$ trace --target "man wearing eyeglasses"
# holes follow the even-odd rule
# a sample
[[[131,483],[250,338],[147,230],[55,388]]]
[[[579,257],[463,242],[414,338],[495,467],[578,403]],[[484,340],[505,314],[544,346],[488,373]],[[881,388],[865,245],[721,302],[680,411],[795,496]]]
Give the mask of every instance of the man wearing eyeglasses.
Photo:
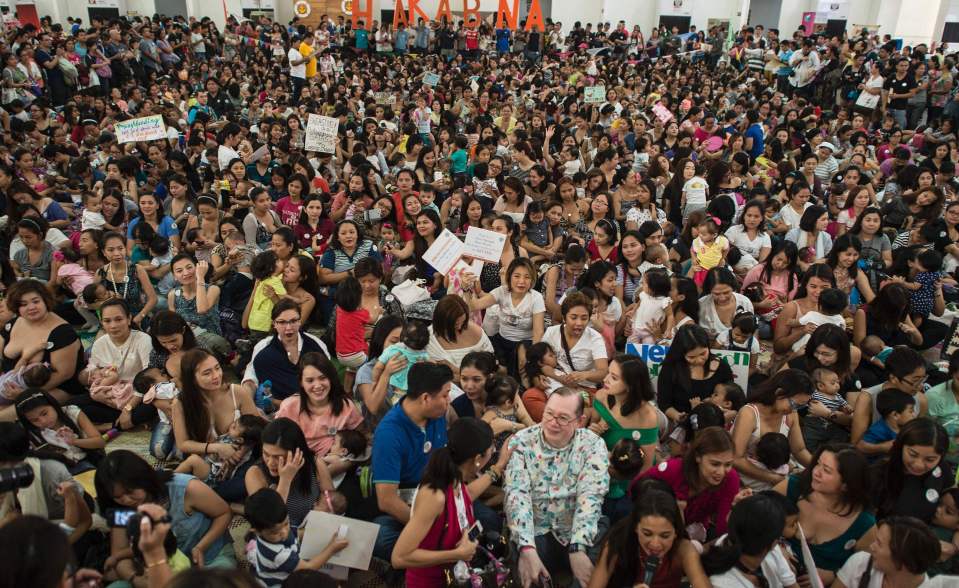
[[[519,569],[522,586],[526,588],[534,584],[542,585],[552,572],[570,570],[582,588],[588,584],[598,552],[596,541],[600,534],[602,501],[609,487],[608,455],[602,439],[584,427],[586,422],[584,397],[578,392],[566,387],[556,390],[547,401],[541,423],[517,433],[510,442],[513,452],[506,470],[505,483],[505,508],[512,538],[519,551]]]
[[[876,407],[876,398],[881,390],[896,389],[915,397],[916,401],[913,405],[914,416],[925,416],[928,412],[928,403],[924,390],[927,377],[925,363],[921,355],[914,349],[904,346],[896,346],[885,360],[888,378],[885,383],[865,389],[859,393],[853,404],[854,408],[851,432],[851,443],[858,444],[872,422],[876,422],[882,419]],[[885,451],[891,450],[892,442],[888,442],[888,446]]]

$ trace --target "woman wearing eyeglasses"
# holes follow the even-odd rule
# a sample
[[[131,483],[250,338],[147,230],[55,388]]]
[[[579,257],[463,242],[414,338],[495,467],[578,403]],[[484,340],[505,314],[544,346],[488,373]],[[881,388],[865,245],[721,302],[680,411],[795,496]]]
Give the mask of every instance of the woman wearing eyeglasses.
[[[927,375],[924,358],[915,350],[904,346],[896,346],[886,359],[885,364],[888,376],[884,383],[865,389],[857,395],[853,404],[854,409],[851,430],[851,442],[861,451],[868,454],[882,455],[888,453],[892,445],[891,441],[879,444],[871,444],[862,439],[872,423],[882,420],[877,408],[877,397],[882,390],[899,390],[916,398],[911,410],[914,416],[925,416],[928,412],[928,403],[924,390]]]
[[[766,469],[757,458],[757,447],[762,436],[767,433],[780,433],[788,439],[792,456],[803,465],[809,464],[811,456],[806,447],[796,412],[798,408],[807,405],[811,399],[812,381],[806,373],[793,369],[787,369],[779,372],[751,391],[746,405],[741,408],[737,414],[732,434],[736,450],[736,459],[734,464],[745,485],[756,490],[769,489],[785,479],[785,475]]]

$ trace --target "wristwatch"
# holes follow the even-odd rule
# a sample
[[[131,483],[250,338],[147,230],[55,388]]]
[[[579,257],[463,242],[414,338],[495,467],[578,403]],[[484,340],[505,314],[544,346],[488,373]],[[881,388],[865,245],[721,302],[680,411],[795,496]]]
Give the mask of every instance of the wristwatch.
[[[568,547],[568,552],[569,554],[585,552],[586,550],[586,546],[576,543],[571,543]]]

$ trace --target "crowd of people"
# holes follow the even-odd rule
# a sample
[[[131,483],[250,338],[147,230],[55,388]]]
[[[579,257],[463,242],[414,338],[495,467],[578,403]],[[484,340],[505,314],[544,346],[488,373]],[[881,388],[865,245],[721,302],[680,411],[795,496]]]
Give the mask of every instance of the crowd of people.
[[[398,24],[322,19],[319,26],[230,18],[222,32],[211,20],[160,16],[16,26],[4,32],[0,156],[0,297],[0,586],[337,586],[327,565],[359,539],[346,528],[310,530],[330,514],[378,524],[371,567],[384,585],[428,588],[451,585],[710,587],[930,587],[956,585],[959,566],[959,358],[949,325],[959,299],[958,69],[946,45],[905,47],[862,30],[829,37],[747,27],[735,32],[628,28],[624,22],[510,30],[478,22]],[[462,239],[473,228],[505,236],[497,261],[472,260],[440,272],[425,259],[445,230]],[[161,116],[166,139],[118,142],[117,123]],[[337,134],[329,152],[307,150],[310,113],[337,119]],[[304,535],[333,535],[316,554],[300,553]],[[251,527],[238,547],[229,529],[238,520]],[[150,431],[139,452],[118,445]]]

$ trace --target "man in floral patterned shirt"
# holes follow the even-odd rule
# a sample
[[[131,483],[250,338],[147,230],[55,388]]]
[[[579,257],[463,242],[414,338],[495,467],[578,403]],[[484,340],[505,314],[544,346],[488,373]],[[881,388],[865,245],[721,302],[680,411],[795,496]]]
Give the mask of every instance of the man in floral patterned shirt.
[[[584,400],[580,393],[570,388],[559,388],[549,398],[545,407],[541,424],[516,433],[510,442],[513,453],[506,470],[505,486],[506,498],[505,508],[511,535],[519,550],[519,569],[522,586],[527,587],[552,571],[570,570],[581,585],[587,586],[593,567],[591,557],[598,555],[594,544],[599,535],[602,503],[608,489],[609,482],[607,450],[601,438],[585,428]]]

